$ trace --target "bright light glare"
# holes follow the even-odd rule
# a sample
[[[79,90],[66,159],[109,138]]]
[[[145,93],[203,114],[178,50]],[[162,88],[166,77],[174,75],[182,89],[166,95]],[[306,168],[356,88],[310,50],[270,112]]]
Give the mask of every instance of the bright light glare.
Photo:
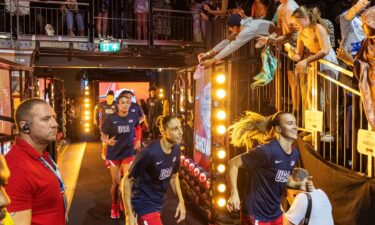
[[[89,116],[85,116],[84,118],[86,121],[90,120],[90,117]]]
[[[89,132],[91,130],[89,128],[85,128],[85,132]]]
[[[159,89],[159,92],[162,93],[165,91],[163,89]]]
[[[216,114],[216,118],[220,120],[225,120],[226,118],[226,112],[223,110],[221,109],[217,111]]]
[[[89,91],[85,91],[84,93],[85,95],[89,95]]]
[[[223,125],[218,125],[217,128],[217,133],[221,135],[225,133],[226,131],[226,127]]]
[[[91,113],[89,111],[85,111],[84,114],[85,115],[89,115]]]
[[[89,90],[89,87],[87,86],[85,86],[85,90]]]
[[[217,167],[217,171],[220,173],[224,173],[226,170],[226,166],[223,164],[219,164]]]
[[[223,99],[226,95],[226,91],[223,89],[218,89],[216,92],[216,97],[219,99]]]
[[[219,84],[223,84],[226,80],[226,78],[224,74],[218,74],[216,77],[216,82]]]
[[[85,103],[88,103],[89,101],[88,97],[87,99],[86,97],[84,100]]]
[[[226,200],[225,199],[221,197],[222,198],[218,198],[217,203],[218,206],[222,208],[223,207],[226,205]]]
[[[89,123],[85,123],[84,125],[87,129],[90,125]]]
[[[221,193],[224,193],[226,190],[226,185],[222,183],[217,186],[217,190]]]
[[[84,108],[89,108],[90,106],[91,105],[87,103],[83,105],[86,107]]]
[[[220,159],[224,159],[226,157],[226,153],[225,149],[219,149],[217,152],[217,157]]]

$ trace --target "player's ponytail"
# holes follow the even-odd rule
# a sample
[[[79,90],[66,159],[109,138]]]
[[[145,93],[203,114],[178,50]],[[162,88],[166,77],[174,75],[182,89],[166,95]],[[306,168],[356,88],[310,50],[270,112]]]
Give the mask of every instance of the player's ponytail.
[[[238,121],[233,124],[228,128],[230,137],[230,142],[233,146],[238,147],[246,147],[248,151],[253,147],[254,143],[257,144],[263,144],[268,142],[273,139],[278,137],[278,133],[273,129],[280,124],[280,116],[289,112],[278,112],[273,115],[269,117],[265,117],[259,114],[250,111],[246,111],[244,116],[241,117]]]

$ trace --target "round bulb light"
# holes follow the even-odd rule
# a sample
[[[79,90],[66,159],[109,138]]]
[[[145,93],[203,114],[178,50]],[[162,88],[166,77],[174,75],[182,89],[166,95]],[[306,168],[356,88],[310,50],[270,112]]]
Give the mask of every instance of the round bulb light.
[[[226,185],[222,183],[217,186],[217,190],[221,193],[224,193],[226,190]]]
[[[217,167],[217,171],[220,173],[224,173],[226,170],[226,166],[223,164],[219,164]]]
[[[221,197],[222,198],[218,198],[217,201],[217,205],[222,208],[223,207],[226,205],[226,200],[225,199]]]
[[[222,99],[225,98],[226,94],[226,91],[223,89],[218,89],[216,92],[216,96],[218,99]]]
[[[217,133],[221,135],[225,133],[226,132],[226,128],[225,125],[218,125],[217,128]]]
[[[220,159],[224,159],[226,157],[226,153],[225,149],[219,149],[217,152],[217,157]]]
[[[226,118],[226,112],[223,110],[218,110],[216,113],[216,118],[220,120],[225,120]]]
[[[224,74],[218,74],[216,77],[216,82],[219,84],[223,84],[226,80],[226,78]]]

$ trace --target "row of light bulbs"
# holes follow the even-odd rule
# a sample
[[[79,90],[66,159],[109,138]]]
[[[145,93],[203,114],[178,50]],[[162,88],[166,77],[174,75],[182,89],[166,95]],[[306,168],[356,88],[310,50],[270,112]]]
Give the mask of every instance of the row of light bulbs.
[[[84,88],[84,122],[84,131],[87,133],[91,131],[91,126],[90,121],[91,117],[90,104],[90,92],[89,87],[87,84]]]
[[[224,136],[227,130],[226,123],[227,117],[227,113],[224,107],[224,101],[227,95],[227,92],[225,87],[226,77],[224,74],[217,74],[214,78],[214,83],[215,81],[213,92],[214,108],[213,112],[214,118],[214,133],[219,136]],[[219,175],[225,177],[225,173],[227,169],[226,162],[227,152],[225,148],[219,146],[215,148],[216,163],[214,168]],[[224,179],[219,178],[215,185],[214,193],[215,192],[217,193],[214,199],[214,201],[219,208],[225,207],[226,203],[226,197],[227,186]]]

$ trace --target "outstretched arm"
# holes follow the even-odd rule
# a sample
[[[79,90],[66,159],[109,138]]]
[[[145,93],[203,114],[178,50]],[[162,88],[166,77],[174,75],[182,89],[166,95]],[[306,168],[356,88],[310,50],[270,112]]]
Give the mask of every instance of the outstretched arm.
[[[175,217],[177,218],[178,216],[178,220],[177,223],[178,223],[184,220],[186,215],[186,211],[183,196],[181,191],[180,184],[178,174],[179,173],[176,173],[172,175],[170,183],[173,191],[178,197],[179,202],[177,207]]]
[[[235,211],[240,210],[240,201],[239,197],[237,184],[238,176],[238,170],[242,165],[243,167],[243,162],[241,158],[241,154],[229,161],[229,170],[230,188],[230,192],[231,196],[228,200],[228,206],[227,206],[229,211]]]

